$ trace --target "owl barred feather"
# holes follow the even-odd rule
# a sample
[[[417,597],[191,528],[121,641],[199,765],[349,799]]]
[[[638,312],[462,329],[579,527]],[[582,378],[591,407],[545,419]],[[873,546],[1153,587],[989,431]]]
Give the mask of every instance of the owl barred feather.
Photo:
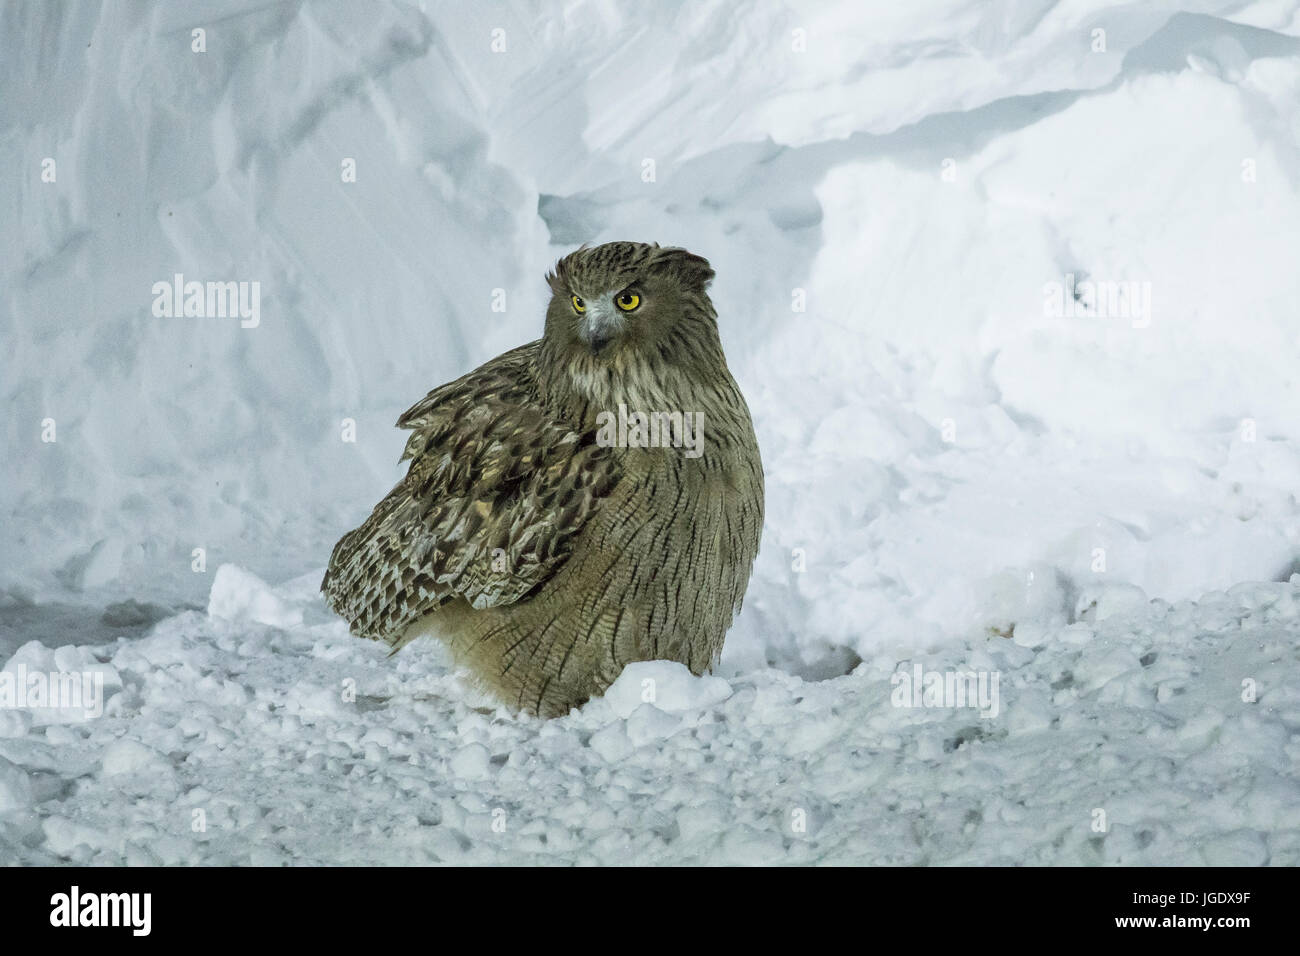
[[[715,663],[750,576],[762,525],[762,470],[749,413],[723,356],[706,287],[714,273],[705,260],[680,249],[635,243],[611,243],[566,255],[547,278],[553,292],[542,339],[512,350],[432,392],[401,416],[397,426],[412,429],[402,459],[411,461],[408,472],[360,527],[337,542],[322,587],[329,605],[359,634],[397,647],[426,632],[442,639],[485,687],[510,705],[546,716],[560,714],[603,691],[631,660],[676,659],[701,674]],[[699,458],[687,457],[679,446],[623,447],[599,441],[601,415],[621,408],[699,415],[705,445]]]
[[[466,376],[433,391],[399,418],[396,426],[413,430],[401,459],[413,461],[406,476],[376,508],[367,523],[339,540],[323,588],[333,608],[352,622],[355,634],[379,640],[460,595],[477,609],[515,601],[542,582],[567,555],[584,522],[620,476],[615,456],[566,424],[549,418],[537,404],[534,366],[537,342],[505,353]]]

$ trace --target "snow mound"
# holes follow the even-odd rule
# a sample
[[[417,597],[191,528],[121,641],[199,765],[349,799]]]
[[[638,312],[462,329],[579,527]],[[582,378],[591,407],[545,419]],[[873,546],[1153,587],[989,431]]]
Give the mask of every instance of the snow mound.
[[[302,609],[291,607],[273,592],[267,584],[255,575],[233,564],[223,564],[217,571],[214,577],[207,610],[211,617],[237,621],[247,621],[277,627],[288,627],[303,623]]]

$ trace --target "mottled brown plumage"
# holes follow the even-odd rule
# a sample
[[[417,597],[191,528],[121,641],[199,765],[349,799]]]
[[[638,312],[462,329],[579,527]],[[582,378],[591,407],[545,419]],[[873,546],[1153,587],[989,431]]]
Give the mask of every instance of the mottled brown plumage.
[[[331,607],[350,622],[354,633],[399,647],[422,633],[438,636],[485,687],[516,708],[548,716],[562,714],[605,690],[628,662],[653,659],[679,660],[698,675],[716,663],[727,630],[741,602],[759,544],[763,510],[762,464],[747,407],[726,365],[706,287],[714,274],[706,260],[680,249],[624,242],[580,249],[562,259],[548,279],[553,292],[543,336],[431,392],[397,421],[412,431],[402,459],[411,461],[407,474],[362,524],[336,544],[322,588]],[[603,412],[618,416],[621,407],[631,412],[697,414],[698,458],[682,447],[616,447]]]

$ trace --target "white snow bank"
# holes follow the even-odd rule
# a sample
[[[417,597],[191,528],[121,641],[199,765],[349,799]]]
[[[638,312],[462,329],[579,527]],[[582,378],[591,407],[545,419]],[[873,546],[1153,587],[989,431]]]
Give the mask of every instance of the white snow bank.
[[[0,166],[18,172],[0,192],[0,435],[0,647],[35,637],[32,608],[55,601],[105,604],[127,596],[172,607],[212,600],[212,613],[291,627],[255,579],[223,580],[229,562],[272,584],[316,568],[398,476],[396,415],[429,389],[540,332],[546,267],[577,243],[636,237],[686,245],[712,258],[724,345],[753,410],[768,473],[768,523],[745,615],[726,643],[729,673],[772,663],[809,677],[839,674],[880,651],[908,652],[1018,624],[1048,628],[1068,621],[1077,593],[1106,580],[1174,601],[1242,580],[1286,578],[1300,546],[1294,251],[1300,241],[1300,183],[1295,179],[1300,19],[1295,4],[1059,2],[1014,9],[952,1],[869,6],[844,0],[797,12],[769,0],[699,2],[667,16],[659,5],[582,2],[552,5],[246,5],[220,0],[202,7],[9,5],[0,14]],[[186,280],[259,283],[260,320],[155,317],[153,283]],[[1150,312],[1137,321],[1045,315],[1045,286],[1066,278],[1151,284]]]

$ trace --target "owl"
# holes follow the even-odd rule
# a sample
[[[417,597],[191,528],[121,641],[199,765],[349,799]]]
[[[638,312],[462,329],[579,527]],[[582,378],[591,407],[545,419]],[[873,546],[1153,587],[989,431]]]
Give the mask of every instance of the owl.
[[[411,430],[402,457],[409,470],[360,527],[344,535],[333,550],[321,588],[330,607],[348,621],[354,634],[399,648],[421,635],[440,639],[483,688],[514,710],[549,717],[561,715],[604,692],[629,662],[658,659],[677,661],[701,675],[717,663],[726,633],[740,607],[760,541],[764,504],[762,462],[748,407],[726,363],[707,286],[715,275],[707,260],[683,249],[633,242],[614,242],[566,254],[546,277],[552,293],[541,336],[430,392],[397,419],[397,427]]]

